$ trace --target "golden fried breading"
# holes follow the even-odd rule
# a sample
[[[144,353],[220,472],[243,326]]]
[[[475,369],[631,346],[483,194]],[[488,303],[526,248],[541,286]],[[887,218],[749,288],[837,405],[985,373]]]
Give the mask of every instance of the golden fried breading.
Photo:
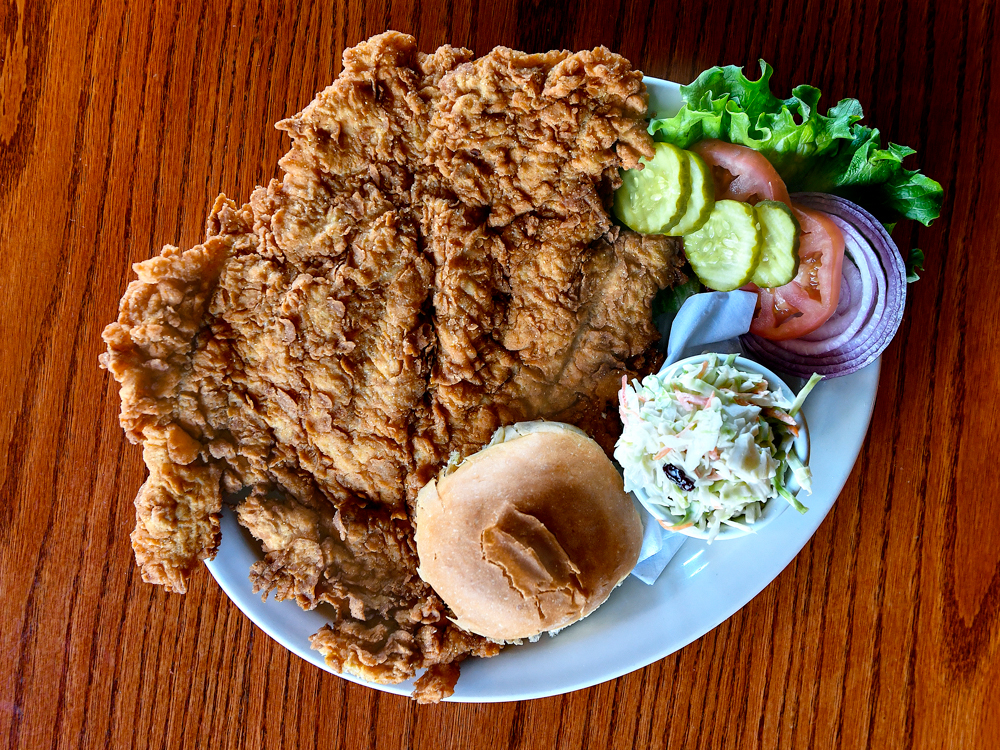
[[[427,146],[428,160],[436,167],[454,195],[466,205],[489,207],[489,225],[502,227],[515,217],[532,211],[564,218],[592,214],[607,228],[608,218],[599,193],[607,194],[620,184],[618,169],[636,167],[640,155],[653,156],[652,145],[643,121],[647,99],[641,75],[623,58],[603,48],[575,53],[553,51],[541,54],[527,54],[500,47],[484,57],[459,66],[440,81],[441,96],[435,104]]]
[[[229,366],[215,346],[205,346],[202,328],[209,301],[225,263],[236,251],[253,245],[252,237],[243,234],[212,238],[203,245],[184,252],[167,245],[159,256],[133,266],[139,279],[131,283],[121,305],[118,321],[109,325],[102,335],[108,347],[100,362],[121,383],[121,423],[130,441],[143,443],[145,461],[151,473],[136,498],[137,521],[131,540],[144,580],[163,585],[169,591],[184,593],[189,570],[200,560],[212,557],[218,542],[221,501],[220,470],[207,451],[204,414],[188,407],[202,400],[203,393],[215,391]]]
[[[609,51],[525,55],[501,48],[473,62],[469,51],[443,47],[431,55],[419,54],[412,38],[389,31],[345,52],[343,73],[302,112],[278,124],[294,141],[280,163],[285,175],[256,191],[242,208],[220,196],[209,218],[207,242],[183,253],[171,247],[141,265],[122,301],[119,319],[104,331],[108,349],[101,361],[121,384],[122,424],[130,440],[142,443],[150,475],[136,499],[137,523],[133,544],[144,579],[183,592],[192,566],[216,553],[222,496],[232,495],[238,519],[260,541],[264,558],[250,572],[256,590],[309,608],[327,604],[331,622],[311,639],[332,668],[384,683],[406,680],[425,668],[414,697],[431,702],[450,695],[465,655],[494,656],[500,646],[456,628],[435,592],[419,578],[409,510],[418,490],[451,456],[477,451],[500,424],[553,417],[581,425],[610,452],[619,428],[613,402],[621,376],[642,374],[654,364],[650,303],[657,290],[680,281],[678,243],[664,237],[643,237],[613,226],[606,208],[622,168],[652,149],[644,127],[645,93],[639,73]]]

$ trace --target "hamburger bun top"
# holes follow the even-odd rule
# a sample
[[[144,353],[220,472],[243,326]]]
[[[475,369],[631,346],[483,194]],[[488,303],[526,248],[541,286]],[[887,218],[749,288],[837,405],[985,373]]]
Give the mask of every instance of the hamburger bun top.
[[[420,574],[452,609],[461,628],[499,642],[514,641],[561,629],[593,612],[631,571],[637,560],[642,538],[640,519],[615,467],[598,444],[576,427],[552,422],[527,422],[499,429],[488,446],[422,488],[417,499],[415,522]]]

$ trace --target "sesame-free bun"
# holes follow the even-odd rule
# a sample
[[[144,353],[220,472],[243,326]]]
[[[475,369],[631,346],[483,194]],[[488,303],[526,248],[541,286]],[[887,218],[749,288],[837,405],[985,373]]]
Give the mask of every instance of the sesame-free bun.
[[[499,429],[488,446],[422,488],[417,497],[415,520],[420,574],[452,609],[459,627],[499,642],[519,640],[562,628],[592,613],[631,571],[637,561],[643,532],[637,511],[623,488],[622,479],[600,446],[578,428],[555,422],[526,422]]]

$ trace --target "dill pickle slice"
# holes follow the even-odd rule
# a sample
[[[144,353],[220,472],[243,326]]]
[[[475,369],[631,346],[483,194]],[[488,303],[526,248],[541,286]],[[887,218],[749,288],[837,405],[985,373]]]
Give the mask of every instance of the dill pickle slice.
[[[614,193],[614,213],[625,225],[638,232],[646,234],[663,234],[668,232],[684,214],[690,193],[690,171],[689,162],[681,149],[666,143],[654,143],[655,152],[652,159],[641,158],[644,169],[626,170],[622,172],[623,185]]]
[[[760,261],[752,277],[753,283],[762,288],[772,288],[782,286],[793,280],[797,274],[799,262],[798,250],[800,229],[799,224],[790,208],[782,202],[772,201],[761,201],[754,206],[758,217],[763,235],[763,246]]]
[[[760,259],[763,242],[761,227],[753,207],[745,203],[731,200],[716,201],[708,220],[699,230],[684,236],[683,241],[686,256],[695,274],[706,287],[720,291],[730,291],[738,288],[750,281]]]
[[[668,233],[673,236],[681,236],[699,230],[708,219],[715,203],[714,184],[710,170],[702,159],[696,154],[690,151],[685,151],[689,164],[691,188],[686,211]]]

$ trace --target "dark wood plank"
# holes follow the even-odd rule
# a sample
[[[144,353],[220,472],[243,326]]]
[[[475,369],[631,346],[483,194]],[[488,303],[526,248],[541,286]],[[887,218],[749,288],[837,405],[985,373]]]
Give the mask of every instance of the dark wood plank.
[[[0,742],[10,747],[340,747],[344,748],[989,747],[1000,729],[994,706],[1000,704],[1000,520],[992,498],[999,487],[995,334],[1000,302],[992,283],[1000,263],[999,142],[1000,98],[996,3],[889,0],[761,4],[592,1],[582,3],[377,0],[343,2],[58,2],[7,0],[0,8],[0,589],[4,615],[0,623]],[[414,34],[425,51],[447,42],[483,53],[498,44],[531,51],[609,45],[651,74],[686,82],[710,64],[772,62],[777,89],[808,81],[822,88],[828,102],[854,95],[890,139],[917,147],[922,167],[946,186],[945,213],[932,229],[900,224],[896,238],[927,251],[925,278],[912,288],[904,327],[886,354],[872,428],[846,489],[813,540],[774,582],[734,617],[678,653],[618,680],[564,696],[513,704],[424,706],[348,683],[294,658],[255,628],[201,571],[184,598],[142,584],[131,559],[132,497],[144,476],[141,458],[117,428],[118,390],[96,366],[102,326],[113,318],[133,264],[168,243],[189,246],[201,239],[206,212],[218,191],[240,199],[274,176],[286,142],[271,124],[301,108],[339,72],[343,49],[389,27]]]

